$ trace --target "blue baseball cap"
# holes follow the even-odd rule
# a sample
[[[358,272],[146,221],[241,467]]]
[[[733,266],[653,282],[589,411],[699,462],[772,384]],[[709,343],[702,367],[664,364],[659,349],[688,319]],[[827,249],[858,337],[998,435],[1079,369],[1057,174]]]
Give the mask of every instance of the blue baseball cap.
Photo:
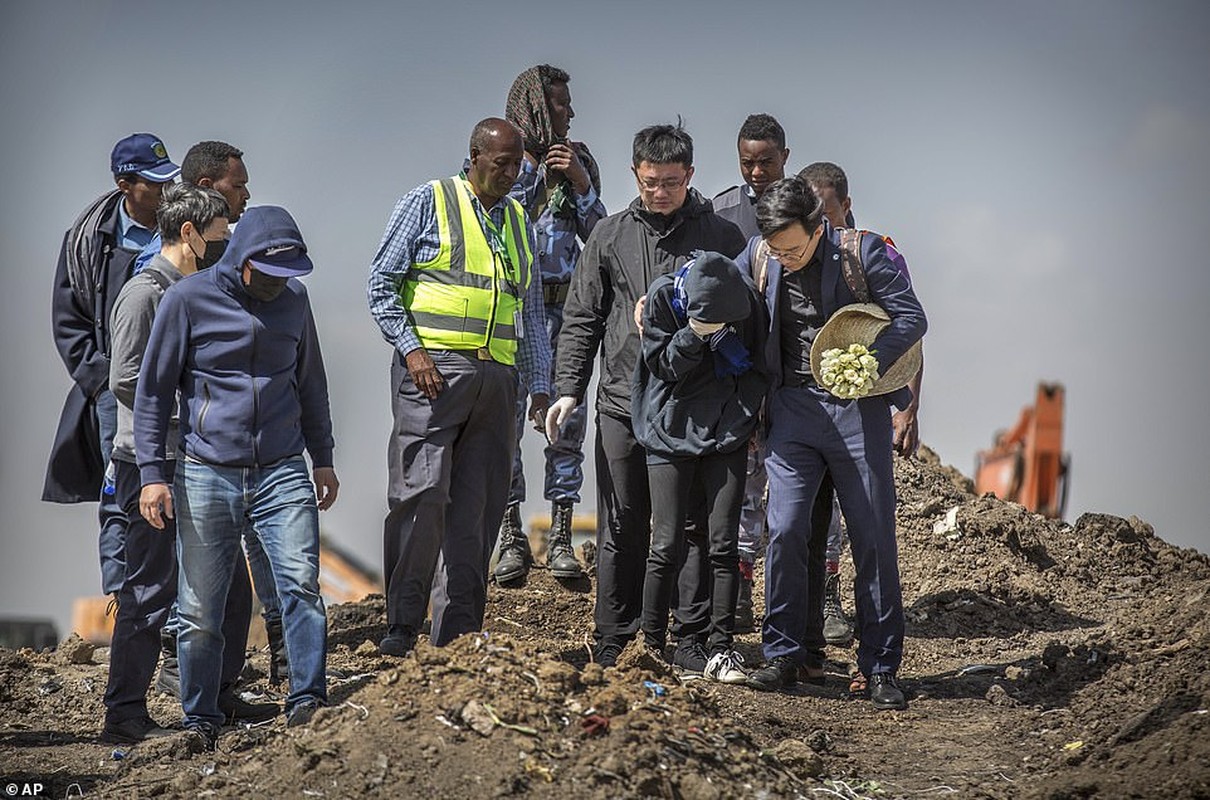
[[[296,224],[287,210],[276,206],[256,206],[245,211],[241,217],[222,260],[231,261],[238,265],[248,260],[255,269],[265,274],[277,277],[298,277],[309,274],[314,269],[313,264],[307,254],[307,249]]]
[[[159,138],[149,133],[137,133],[118,141],[111,152],[111,170],[113,174],[134,173],[151,182],[160,183],[170,182],[180,174],[180,167],[170,161],[166,148]]]

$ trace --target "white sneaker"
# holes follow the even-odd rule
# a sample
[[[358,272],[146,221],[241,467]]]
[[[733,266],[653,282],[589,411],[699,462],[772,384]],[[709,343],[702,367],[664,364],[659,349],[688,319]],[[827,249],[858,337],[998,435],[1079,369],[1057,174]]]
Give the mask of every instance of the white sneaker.
[[[730,650],[726,650],[715,654],[710,657],[704,671],[704,676],[708,679],[727,684],[734,684],[745,683],[748,677],[743,668],[743,657],[738,653]]]

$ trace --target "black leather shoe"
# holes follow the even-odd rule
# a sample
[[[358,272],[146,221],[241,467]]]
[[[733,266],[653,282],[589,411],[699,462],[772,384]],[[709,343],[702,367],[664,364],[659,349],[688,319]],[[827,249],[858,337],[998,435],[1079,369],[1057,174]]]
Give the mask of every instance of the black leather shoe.
[[[206,723],[199,723],[185,728],[185,740],[188,751],[195,754],[215,751],[220,732],[219,728]]]
[[[140,742],[148,739],[175,735],[178,731],[160,727],[154,720],[147,716],[141,716],[117,722],[106,721],[100,737],[102,742],[113,744],[128,744]]]
[[[905,710],[908,706],[905,695],[898,685],[895,675],[889,672],[873,673],[869,680],[869,688],[871,701],[876,710]]]
[[[248,702],[233,691],[225,691],[220,693],[218,700],[218,707],[230,725],[240,721],[251,722],[261,722],[274,718],[282,711],[278,704],[269,702],[261,703]]]
[[[751,673],[746,683],[752,688],[763,691],[775,691],[780,689],[793,687],[797,683],[798,665],[789,656],[778,656],[767,662],[765,666]]]
[[[414,648],[417,641],[417,635],[405,626],[397,625],[391,625],[388,629],[388,635],[381,640],[379,647],[380,654],[399,657],[404,657]]]
[[[319,708],[319,701],[312,699],[308,699],[300,702],[287,713],[286,727],[298,727],[309,723],[312,719]]]
[[[603,668],[615,667],[619,658],[625,647],[625,643],[609,640],[602,640],[595,648],[593,654],[593,661],[598,664]]]
[[[684,637],[678,642],[673,655],[672,662],[682,674],[697,675],[703,674],[709,659],[702,640],[695,637]]]

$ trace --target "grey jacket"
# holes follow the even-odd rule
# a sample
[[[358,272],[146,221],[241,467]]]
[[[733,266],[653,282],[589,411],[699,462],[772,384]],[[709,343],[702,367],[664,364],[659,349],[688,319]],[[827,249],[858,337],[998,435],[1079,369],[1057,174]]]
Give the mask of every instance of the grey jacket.
[[[133,408],[136,388],[146,348],[157,309],[167,287],[185,277],[168,259],[157,253],[142,271],[131,278],[122,288],[114,304],[109,326],[111,349],[109,386],[117,401],[117,423],[113,451],[113,459],[136,464],[133,428]],[[179,437],[177,413],[170,420],[167,440],[168,458],[174,458]]]

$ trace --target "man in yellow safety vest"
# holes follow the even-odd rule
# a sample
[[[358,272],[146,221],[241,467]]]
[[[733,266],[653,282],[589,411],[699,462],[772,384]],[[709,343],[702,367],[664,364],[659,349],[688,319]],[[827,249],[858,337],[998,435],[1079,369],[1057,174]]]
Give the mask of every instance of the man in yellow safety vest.
[[[383,528],[388,634],[380,644],[381,653],[403,657],[414,647],[432,593],[432,642],[439,646],[482,626],[490,555],[507,501],[516,436],[513,416],[519,369],[531,395],[530,418],[541,425],[550,393],[550,347],[544,329],[542,287],[534,265],[532,233],[523,208],[508,195],[521,167],[524,140],[508,121],[490,117],[477,124],[470,138],[469,167],[462,175],[426,183],[409,192],[396,205],[371,268],[368,291],[371,314],[394,349],[391,372],[394,426],[388,446],[388,514]]]

